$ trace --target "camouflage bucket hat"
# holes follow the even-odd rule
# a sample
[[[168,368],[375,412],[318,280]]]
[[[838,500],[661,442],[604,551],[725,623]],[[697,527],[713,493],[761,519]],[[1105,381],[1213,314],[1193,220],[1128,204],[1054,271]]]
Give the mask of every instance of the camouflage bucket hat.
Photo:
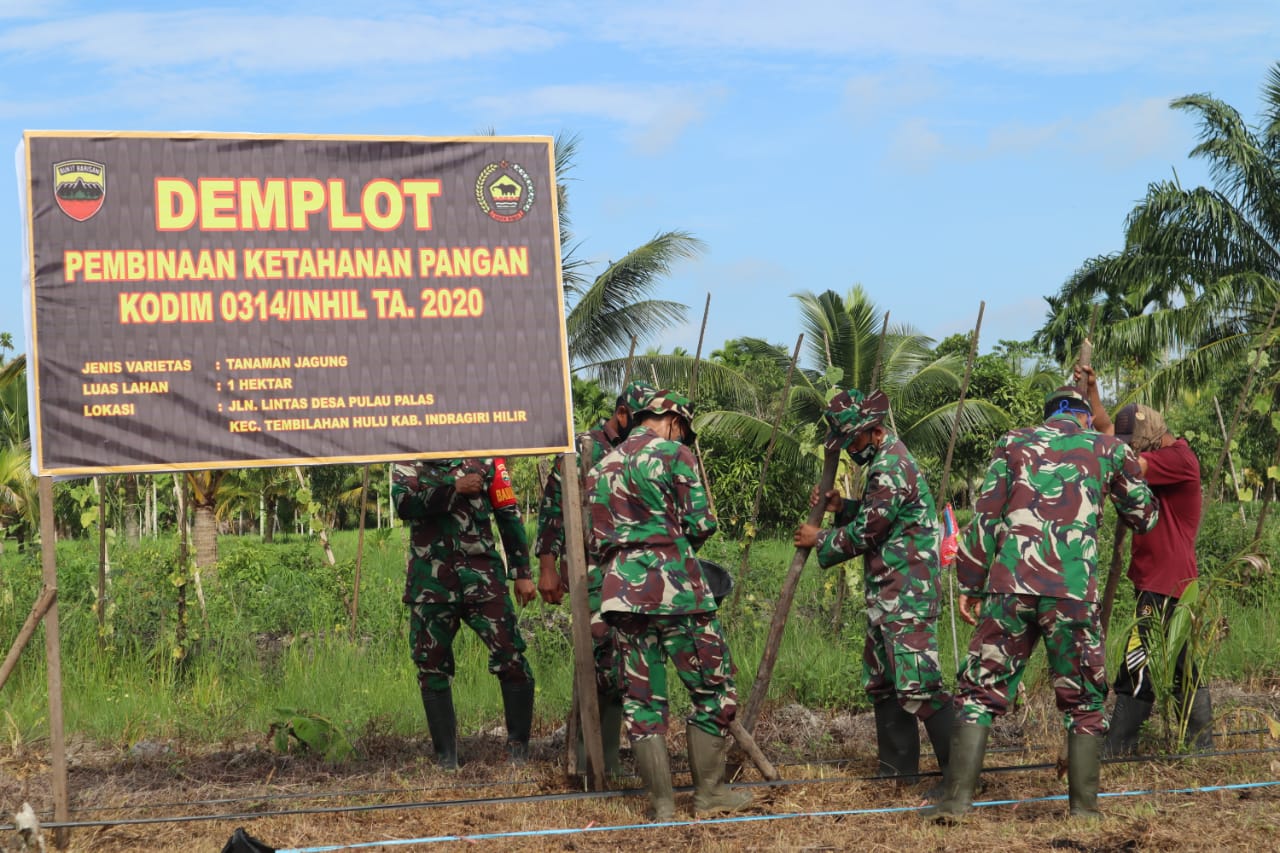
[[[619,399],[625,404],[631,413],[635,413],[643,409],[647,400],[653,396],[657,390],[652,386],[644,382],[638,380],[629,382],[619,395]]]
[[[1046,396],[1044,407],[1044,416],[1047,418],[1060,413],[1085,414],[1092,415],[1091,405],[1085,397],[1075,388],[1071,386],[1061,386]]]
[[[673,412],[681,416],[686,422],[686,444],[692,445],[696,437],[693,427],[693,419],[692,404],[687,397],[673,390],[665,389],[651,392],[643,401],[637,412],[651,412],[660,415]]]
[[[879,389],[867,396],[855,388],[847,391],[842,391],[832,398],[823,416],[829,428],[823,447],[828,450],[847,448],[861,432],[882,425],[890,407],[888,397]]]

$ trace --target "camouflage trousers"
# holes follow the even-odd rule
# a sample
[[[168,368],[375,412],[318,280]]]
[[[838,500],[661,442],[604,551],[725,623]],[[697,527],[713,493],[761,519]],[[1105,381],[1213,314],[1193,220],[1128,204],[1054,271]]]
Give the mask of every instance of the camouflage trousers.
[[[904,619],[867,625],[863,657],[863,684],[874,704],[894,697],[907,712],[926,720],[952,700],[944,689],[936,633],[936,618]]]
[[[966,661],[958,675],[959,721],[990,726],[994,716],[1006,714],[1010,700],[1038,639],[1043,638],[1058,709],[1064,713],[1064,725],[1075,734],[1101,735],[1107,731],[1107,720],[1103,711],[1106,694],[1105,653],[1099,626],[1099,605],[1091,602],[1032,595],[992,594],[984,597]]]
[[[1151,634],[1156,631],[1163,631],[1178,602],[1176,598],[1148,591],[1139,591],[1136,606],[1136,621],[1126,645],[1126,651],[1114,684],[1117,695],[1131,696],[1145,702],[1154,703],[1156,699],[1148,667],[1148,652],[1152,647],[1163,648],[1163,643],[1151,643]],[[1185,645],[1174,662],[1173,687],[1176,696],[1182,697],[1187,685],[1199,685],[1199,676],[1195,665],[1188,665]]]
[[[633,741],[646,736],[667,733],[669,716],[666,660],[670,658],[691,698],[693,709],[687,723],[717,736],[725,736],[737,710],[737,698],[730,653],[714,611],[679,616],[642,614],[630,612],[609,612],[606,617],[614,627],[618,654],[621,661],[623,704],[629,735]]]
[[[468,600],[445,603],[411,604],[410,644],[413,658],[417,666],[420,688],[442,690],[448,688],[455,671],[453,641],[463,621],[476,633],[489,650],[489,669],[500,681],[517,683],[533,681],[532,671],[523,654],[526,647],[518,629],[513,601],[509,595],[481,600]]]

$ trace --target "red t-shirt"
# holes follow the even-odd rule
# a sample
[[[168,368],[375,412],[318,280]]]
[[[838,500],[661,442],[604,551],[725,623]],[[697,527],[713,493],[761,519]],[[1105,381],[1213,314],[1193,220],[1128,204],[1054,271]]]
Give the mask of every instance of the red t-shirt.
[[[1149,533],[1134,536],[1128,576],[1138,591],[1147,591],[1174,597],[1180,596],[1185,586],[1198,576],[1195,545],[1202,509],[1202,498],[1199,461],[1184,438],[1178,438],[1172,445],[1140,454],[1147,463],[1146,479],[1159,501],[1159,521]]]

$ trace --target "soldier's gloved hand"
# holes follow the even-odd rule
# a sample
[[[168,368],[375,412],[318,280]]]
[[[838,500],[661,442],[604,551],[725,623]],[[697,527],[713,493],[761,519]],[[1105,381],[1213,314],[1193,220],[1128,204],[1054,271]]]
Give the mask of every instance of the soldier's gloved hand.
[[[838,490],[833,489],[826,493],[827,504],[824,512],[838,513],[842,510],[844,501]],[[816,485],[811,491],[809,505],[811,508],[817,505],[819,501],[818,487]]]
[[[564,584],[556,565],[556,558],[551,554],[541,554],[539,558],[539,576],[537,590],[539,595],[545,603],[554,605],[562,602],[564,591]]]
[[[470,497],[480,495],[484,490],[484,479],[482,475],[474,472],[464,475],[456,480],[454,486],[455,490],[458,494]]]

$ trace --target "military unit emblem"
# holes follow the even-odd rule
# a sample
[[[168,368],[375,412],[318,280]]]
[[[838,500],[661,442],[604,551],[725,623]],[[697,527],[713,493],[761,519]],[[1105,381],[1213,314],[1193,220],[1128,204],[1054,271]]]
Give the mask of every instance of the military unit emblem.
[[[85,160],[74,160],[54,163],[54,194],[58,205],[67,216],[76,221],[83,222],[94,216],[102,207],[106,192],[106,168],[104,164]]]
[[[518,164],[504,160],[500,162],[487,164],[478,175],[475,187],[475,195],[478,206],[491,218],[500,222],[514,222],[523,218],[533,206],[535,199],[535,187],[532,177]]]

